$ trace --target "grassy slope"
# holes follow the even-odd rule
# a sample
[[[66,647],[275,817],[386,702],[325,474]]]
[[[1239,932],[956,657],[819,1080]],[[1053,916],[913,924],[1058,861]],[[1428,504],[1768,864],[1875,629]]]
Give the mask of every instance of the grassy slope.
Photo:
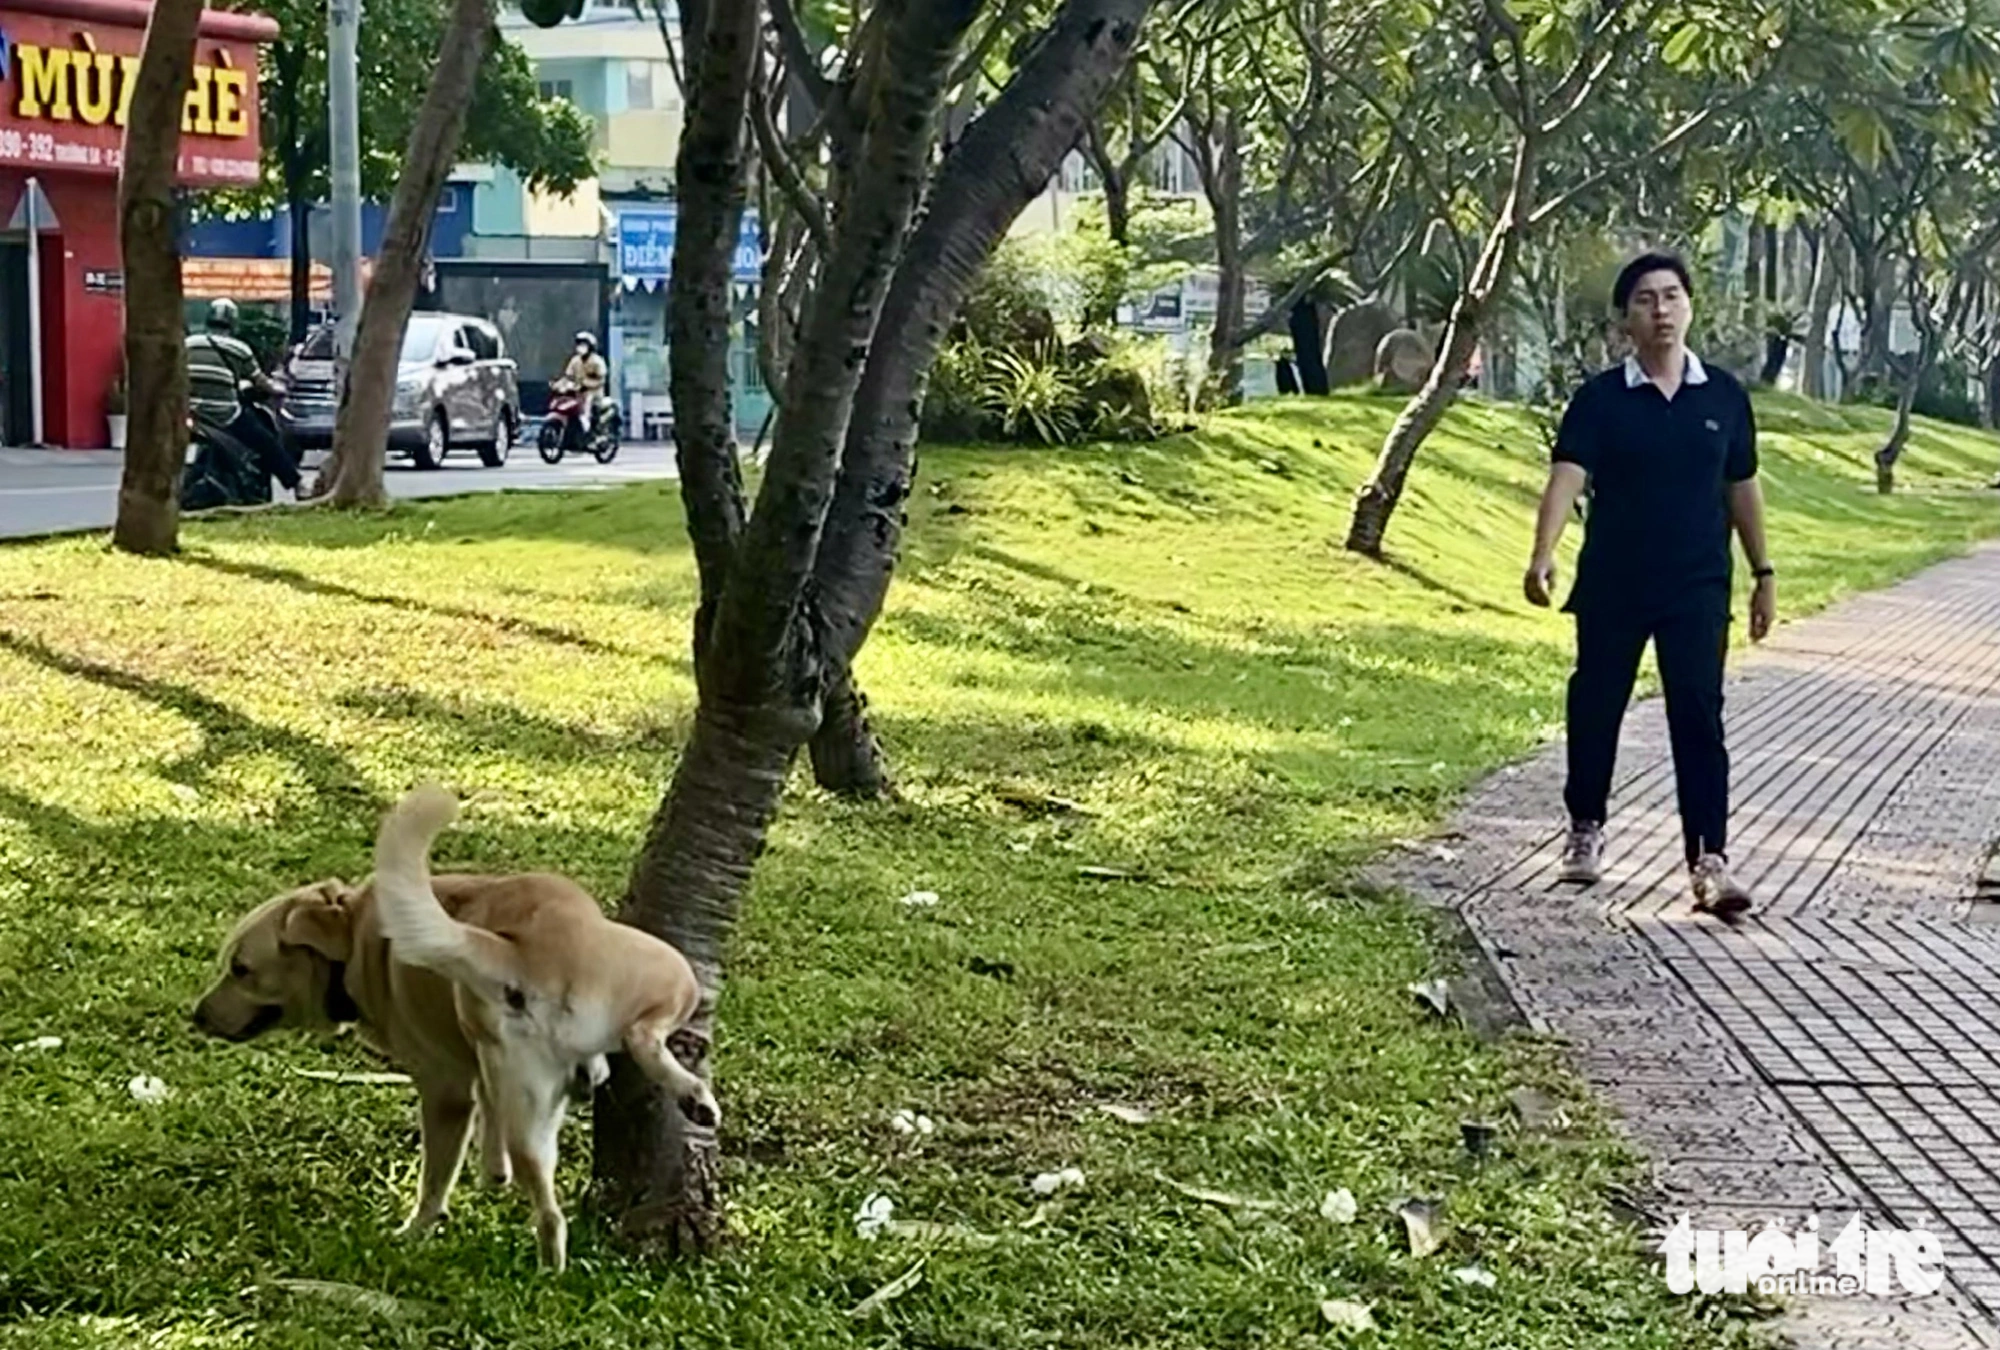
[[[574,1232],[571,1276],[536,1277],[521,1203],[464,1189],[447,1235],[410,1250],[387,1237],[414,1185],[414,1113],[400,1091],[304,1080],[293,1067],[363,1064],[356,1050],[289,1038],[244,1050],[199,1042],[185,1020],[227,918],[282,885],[363,870],[375,810],[416,776],[440,775],[484,794],[446,860],[479,867],[557,866],[614,895],[690,708],[684,656],[692,579],[670,487],[403,507],[388,519],[268,518],[193,528],[181,562],[137,562],[83,540],[0,550],[0,1346],[628,1346],[672,1334],[689,1346],[1293,1346],[1319,1344],[1321,1297],[1371,1301],[1388,1346],[1659,1347],[1722,1343],[1733,1332],[1670,1300],[1601,1199],[1621,1162],[1602,1142],[1516,1140],[1480,1171],[1458,1161],[1458,1120],[1503,1114],[1507,1087],[1547,1071],[1530,1047],[1494,1052],[1418,1019],[1402,986],[1437,965],[1417,915],[1342,889],[1347,867],[1385,839],[1422,830],[1472,776],[1533,745],[1557,718],[1565,629],[1513,599],[1536,477],[1534,439],[1510,413],[1463,409],[1427,452],[1394,531],[1395,567],[1367,566],[1337,551],[1351,489],[1393,409],[1367,399],[1239,414],[1198,439],[1112,453],[931,453],[904,572],[863,670],[908,795],[898,808],[853,808],[797,791],[759,875],[727,990],[721,1062],[737,1248],[717,1261],[663,1273],[625,1264],[588,1222]],[[1920,432],[1905,495],[1887,503],[1863,491],[1879,418],[1773,402],[1764,409],[1777,552],[1791,609],[1904,574],[2000,526],[2000,509],[1975,492],[2000,449],[1970,433]],[[1001,1240],[940,1246],[919,1287],[867,1322],[845,1310],[914,1261],[917,1243],[857,1239],[850,1216],[871,1191],[894,1196],[900,1217],[953,1221]],[[252,1285],[284,1276],[346,1281],[422,1301],[397,1322]],[[1422,1263],[1406,1257],[1388,1207],[1407,1193],[1450,1195],[1448,1250]],[[1281,1211],[1230,1214],[1170,1192],[1154,1173],[1285,1202]],[[1074,1163],[1089,1179],[1032,1227],[1028,1175]],[[1079,813],[1040,816],[1003,799],[1023,787],[1075,800]],[[1321,1194],[1348,1186],[1363,1210],[1350,1228],[1317,1217]],[[148,1109],[126,1094],[132,1074],[160,1074],[176,1095]],[[906,1106],[936,1119],[937,1134],[911,1143],[888,1124]],[[568,1147],[573,1212],[588,1142],[577,1127]],[[1499,1277],[1491,1292],[1450,1277],[1475,1258]],[[1135,1128],[1094,1107],[1148,1105],[1157,1121]],[[3,1048],[44,1033],[67,1038],[53,1053]],[[931,911],[896,903],[919,887],[942,894]]]

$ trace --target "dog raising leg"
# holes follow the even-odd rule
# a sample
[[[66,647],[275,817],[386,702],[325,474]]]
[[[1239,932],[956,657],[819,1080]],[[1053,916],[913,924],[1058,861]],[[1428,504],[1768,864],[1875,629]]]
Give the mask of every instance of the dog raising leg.
[[[667,1088],[684,1116],[693,1124],[713,1130],[720,1126],[720,1109],[708,1083],[681,1064],[667,1044],[668,1037],[675,1027],[663,1021],[648,1020],[634,1023],[627,1031],[624,1040],[627,1051],[646,1075]]]

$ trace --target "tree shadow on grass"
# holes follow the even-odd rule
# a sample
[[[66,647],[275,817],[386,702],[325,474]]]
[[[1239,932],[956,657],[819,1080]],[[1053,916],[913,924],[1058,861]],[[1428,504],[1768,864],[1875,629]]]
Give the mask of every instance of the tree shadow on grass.
[[[185,685],[159,680],[52,649],[33,637],[0,628],[0,648],[46,669],[131,695],[188,720],[204,732],[199,750],[161,765],[160,774],[168,780],[197,788],[217,765],[234,755],[265,751],[279,756],[296,766],[316,794],[353,803],[356,809],[373,809],[384,804],[353,764],[335,749],[303,733],[257,721],[229,705]]]
[[[349,690],[335,698],[336,706],[363,716],[423,723],[449,734],[463,753],[474,753],[491,748],[504,748],[507,753],[557,763],[592,761],[626,755],[654,755],[677,750],[685,735],[690,716],[681,716],[626,734],[609,733],[533,713],[506,702],[465,698],[443,698],[403,686]]]
[[[568,646],[595,654],[650,660],[662,660],[662,653],[642,652],[602,642],[587,635],[521,617],[403,596],[372,593],[275,565],[231,560],[204,553],[187,553],[180,560],[227,575],[287,587],[302,594],[339,599],[449,619],[475,622],[550,644]]]

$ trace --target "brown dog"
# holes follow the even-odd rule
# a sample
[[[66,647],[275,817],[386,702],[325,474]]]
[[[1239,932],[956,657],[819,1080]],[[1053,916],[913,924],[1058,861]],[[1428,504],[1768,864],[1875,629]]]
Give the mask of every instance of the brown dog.
[[[355,888],[329,880],[265,901],[236,925],[222,945],[224,973],[195,1009],[195,1023],[206,1033],[241,1042],[275,1028],[323,1029],[352,1022],[364,1039],[410,1074],[420,1095],[423,1154],[418,1200],[402,1232],[420,1234],[442,1219],[478,1114],[483,1168],[497,1185],[517,1178],[536,1204],[539,1255],[556,1270],[566,1264],[566,1225],[554,1193],[556,1139],[568,1097],[604,1081],[608,1049],[629,1048],[644,1068],[667,1083],[692,1119],[712,1124],[718,1115],[706,1084],[673,1060],[663,1041],[695,1011],[701,993],[684,958],[670,946],[608,919],[590,896],[566,878],[544,874],[429,877],[424,855],[437,828],[441,794],[419,792],[385,819],[377,864],[386,850],[404,914],[423,900],[451,929],[472,931],[483,959],[503,960],[508,978],[494,985],[475,961],[469,983],[439,972],[388,938],[379,879]],[[410,891],[407,848],[420,837],[421,896]],[[443,821],[456,805],[442,794]]]

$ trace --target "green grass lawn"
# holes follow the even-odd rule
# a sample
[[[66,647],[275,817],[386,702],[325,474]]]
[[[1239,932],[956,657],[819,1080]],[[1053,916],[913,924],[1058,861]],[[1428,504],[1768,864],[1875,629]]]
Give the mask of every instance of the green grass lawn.
[[[179,561],[135,561],[82,538],[0,551],[0,1347],[1130,1346],[1673,1347],[1734,1344],[1747,1325],[1670,1297],[1604,1194],[1632,1172],[1584,1104],[1568,1137],[1506,1136],[1483,1165],[1461,1158],[1460,1120],[1505,1117],[1507,1090],[1529,1080],[1572,1096],[1543,1046],[1490,1047],[1423,1017],[1404,987],[1445,967],[1421,915],[1349,884],[1355,865],[1387,841],[1426,830],[1468,782],[1553,732],[1567,653],[1564,623],[1516,600],[1541,452],[1518,414],[1468,406],[1424,454],[1381,566],[1340,552],[1350,496],[1394,408],[1351,398],[1221,417],[1204,435],[1115,452],[930,451],[900,581],[861,670],[905,790],[896,806],[846,806],[797,783],[760,870],[733,956],[718,1054],[735,1244],[716,1260],[662,1269],[631,1263],[584,1217],[566,1277],[537,1274],[522,1200],[463,1188],[449,1228],[423,1246],[390,1239],[414,1188],[416,1125],[407,1090],[311,1080],[298,1069],[370,1066],[353,1045],[281,1038],[243,1049],[200,1040],[187,1019],[226,923],[268,893],[328,874],[362,875],[379,809],[422,776],[481,794],[441,861],[474,868],[558,868],[615,897],[691,712],[686,650],[693,576],[672,486],[405,505],[384,518],[272,515],[190,527]],[[2000,503],[1982,492],[2000,442],[1925,426],[1893,500],[1871,493],[1879,414],[1766,403],[1766,462],[1784,604],[1793,612],[1909,572],[2000,528]],[[1412,1259],[1392,1209],[1407,1194],[1447,1198],[1444,1250]],[[943,1236],[859,1238],[853,1215],[875,1193]],[[352,1308],[277,1282],[340,1281],[403,1300],[393,1312]],[[1323,1298],[1372,1304],[1380,1333],[1353,1337],[1322,1322]],[[869,1318],[848,1310],[924,1258],[922,1282]],[[577,1215],[589,1141],[582,1121],[568,1135],[565,1197]],[[1086,1184],[1039,1203],[1028,1178],[1069,1166]],[[1159,1179],[1265,1200],[1270,1208],[1216,1206]],[[1352,1225],[1321,1217],[1321,1197],[1346,1187],[1359,1203]],[[147,1106],[126,1085],[157,1074],[173,1095]],[[926,1137],[891,1128],[906,1108],[936,1122]],[[1492,1289],[1453,1275],[1477,1262]]]

